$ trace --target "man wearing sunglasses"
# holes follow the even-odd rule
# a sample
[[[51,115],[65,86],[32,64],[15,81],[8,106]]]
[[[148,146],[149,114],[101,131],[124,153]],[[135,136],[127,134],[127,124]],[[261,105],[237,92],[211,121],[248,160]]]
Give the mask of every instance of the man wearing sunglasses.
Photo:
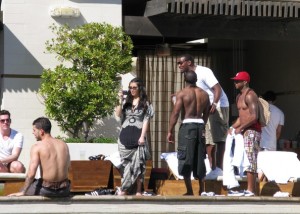
[[[10,128],[11,123],[10,112],[6,110],[1,110],[0,113],[0,172],[23,173],[25,172],[25,168],[24,166],[18,159],[22,150],[23,144],[23,135],[15,130]]]

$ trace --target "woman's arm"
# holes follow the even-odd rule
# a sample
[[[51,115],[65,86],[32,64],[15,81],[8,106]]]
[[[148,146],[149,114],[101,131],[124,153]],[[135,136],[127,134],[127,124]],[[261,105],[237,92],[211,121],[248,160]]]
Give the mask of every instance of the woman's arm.
[[[115,116],[120,118],[122,114],[122,108],[123,96],[123,92],[121,91],[120,90],[118,94],[119,98],[119,105],[115,107]]]
[[[149,120],[144,120],[143,124],[142,129],[141,135],[138,143],[140,145],[144,145],[146,137],[146,135],[148,130]]]

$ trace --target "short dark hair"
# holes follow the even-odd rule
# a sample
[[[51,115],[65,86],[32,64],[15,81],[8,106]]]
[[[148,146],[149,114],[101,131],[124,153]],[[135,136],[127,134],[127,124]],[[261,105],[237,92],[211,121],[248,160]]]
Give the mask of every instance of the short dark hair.
[[[185,82],[190,83],[188,84],[192,84],[194,85],[197,81],[197,75],[194,71],[190,70],[188,70],[188,71],[184,73],[184,78]]]
[[[34,125],[37,129],[41,129],[45,131],[45,133],[50,133],[51,131],[52,126],[50,120],[48,118],[44,117],[40,117],[34,120],[32,125]]]
[[[185,54],[181,56],[183,58],[187,61],[191,61],[192,66],[194,63],[194,57],[192,55],[188,54]]]
[[[273,101],[275,101],[277,97],[275,92],[273,91],[267,91],[261,96],[267,101],[275,102]]]
[[[10,119],[10,115],[11,115],[9,111],[5,110],[1,110],[0,113],[0,115],[8,115]]]

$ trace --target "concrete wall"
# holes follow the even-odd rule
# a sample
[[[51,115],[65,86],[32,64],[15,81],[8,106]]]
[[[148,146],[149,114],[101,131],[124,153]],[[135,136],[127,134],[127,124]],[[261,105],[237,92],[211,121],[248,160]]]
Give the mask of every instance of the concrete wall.
[[[0,42],[3,52],[0,56],[1,61],[3,61],[3,67],[1,71],[4,75],[1,81],[1,92],[2,98],[1,105],[1,109],[6,109],[10,111],[12,115],[12,128],[16,129],[24,134],[24,149],[21,155],[21,161],[28,165],[29,150],[32,144],[35,140],[32,134],[32,122],[35,118],[45,115],[42,98],[37,93],[39,88],[40,82],[39,76],[44,68],[50,68],[56,66],[56,61],[53,55],[45,54],[45,42],[54,36],[48,27],[53,23],[60,24],[67,23],[72,26],[79,25],[91,22],[105,22],[117,26],[122,26],[122,9],[121,0],[108,0],[70,1],[66,0],[62,1],[58,0],[12,0],[4,0],[2,4],[4,29],[3,33],[0,37]],[[58,6],[60,5],[66,5],[79,8],[81,16],[77,18],[52,18],[49,14],[49,10],[51,6]],[[63,135],[53,121],[53,126],[52,136]],[[4,40],[1,44],[1,38]]]

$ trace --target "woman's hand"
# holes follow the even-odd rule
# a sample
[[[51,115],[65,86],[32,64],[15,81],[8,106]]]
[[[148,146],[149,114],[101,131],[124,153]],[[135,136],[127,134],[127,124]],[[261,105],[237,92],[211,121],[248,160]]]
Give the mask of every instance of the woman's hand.
[[[120,103],[122,103],[122,102],[124,95],[122,90],[119,90],[118,94]]]
[[[144,145],[145,143],[145,137],[141,136],[138,141],[138,145]]]

